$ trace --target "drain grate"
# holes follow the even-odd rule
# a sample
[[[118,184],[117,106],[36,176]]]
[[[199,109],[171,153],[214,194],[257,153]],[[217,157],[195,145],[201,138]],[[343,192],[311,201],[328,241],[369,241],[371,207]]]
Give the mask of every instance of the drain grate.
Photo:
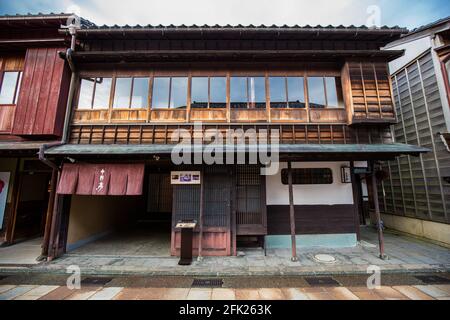
[[[432,276],[415,276],[416,278],[426,284],[450,284],[450,279],[445,278],[440,276],[430,275]]]
[[[192,286],[194,288],[219,288],[223,287],[223,279],[194,279]]]
[[[113,278],[95,277],[91,277],[83,280],[81,282],[82,285],[92,285],[105,286],[105,285],[113,280]]]
[[[315,287],[331,286],[335,287],[336,286],[340,286],[340,284],[335,280],[331,277],[307,277],[309,278],[305,278],[305,280],[310,286]]]

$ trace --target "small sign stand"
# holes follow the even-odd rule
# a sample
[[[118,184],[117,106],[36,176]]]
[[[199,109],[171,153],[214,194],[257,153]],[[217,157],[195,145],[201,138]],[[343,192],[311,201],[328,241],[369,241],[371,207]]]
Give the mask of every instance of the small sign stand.
[[[181,221],[176,225],[176,229],[181,229],[181,242],[180,257],[179,266],[188,266],[192,264],[192,260],[193,242],[193,232],[197,225],[197,221]]]

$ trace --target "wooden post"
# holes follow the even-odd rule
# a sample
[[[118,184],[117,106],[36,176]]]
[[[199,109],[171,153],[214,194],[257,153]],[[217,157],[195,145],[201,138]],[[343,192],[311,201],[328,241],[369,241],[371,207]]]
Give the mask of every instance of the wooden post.
[[[5,240],[8,245],[14,244],[15,228],[16,227],[17,213],[21,195],[21,191],[23,182],[23,176],[20,170],[20,158],[17,161],[14,179],[12,205],[11,209],[9,213],[9,219],[8,224],[5,235]]]
[[[292,261],[297,263],[298,259],[297,255],[296,236],[295,213],[294,199],[293,188],[292,165],[292,164],[290,160],[288,163],[288,175],[289,191],[290,213],[290,224],[291,230],[292,252]]]
[[[52,172],[52,175],[50,183],[50,192],[47,210],[45,227],[43,244],[42,245],[42,250],[41,257],[43,258],[48,256],[49,243],[50,237],[52,218],[56,192],[57,183],[58,171],[54,169]]]
[[[380,258],[384,260],[386,257],[384,253],[384,240],[383,227],[381,219],[380,209],[379,204],[378,197],[377,180],[375,172],[375,168],[372,166],[373,170],[372,183],[372,191],[373,195],[372,196],[374,204],[375,209],[375,213],[377,225],[378,235],[379,240]]]
[[[357,240],[359,241],[361,240],[360,225],[360,204],[359,206],[360,199],[360,195],[359,191],[357,178],[355,174],[355,169],[354,162],[352,161],[350,162],[351,178],[352,188],[353,192],[354,206],[354,211],[355,227],[357,235]]]
[[[202,260],[202,250],[203,230],[203,226],[204,206],[204,183],[205,185],[204,177],[204,173],[202,170],[201,175],[201,177],[200,182],[201,180],[200,191],[200,202],[199,223],[199,234],[198,255],[198,261]]]

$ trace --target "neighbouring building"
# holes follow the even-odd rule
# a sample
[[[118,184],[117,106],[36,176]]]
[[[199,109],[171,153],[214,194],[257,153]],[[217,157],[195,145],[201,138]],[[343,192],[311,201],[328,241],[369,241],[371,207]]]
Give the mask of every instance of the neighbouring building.
[[[45,244],[44,236],[49,235],[51,206],[53,202],[51,185],[56,183],[57,172],[39,160],[38,153],[42,145],[54,143],[61,140],[67,101],[70,78],[70,71],[65,61],[59,57],[59,52],[65,52],[70,44],[70,38],[58,32],[62,25],[66,25],[69,14],[50,14],[48,15],[34,15],[0,16],[0,234],[3,245],[11,245],[29,239],[37,238],[40,243]],[[45,257],[47,249],[44,245],[42,253]]]
[[[291,248],[295,260],[298,246],[351,247],[358,243],[362,214],[361,180],[371,181],[376,194],[379,175],[375,169],[379,161],[394,161],[401,155],[416,157],[430,150],[411,143],[396,143],[390,126],[397,123],[388,63],[402,56],[403,50],[380,50],[387,44],[398,39],[408,31],[400,28],[269,26],[100,26],[76,19],[72,28],[59,30],[58,37],[70,40],[70,49],[60,54],[66,61],[72,76],[67,87],[67,125],[58,144],[41,146],[40,159],[54,170],[54,200],[49,211],[49,231],[45,241],[50,260],[65,253],[89,248],[93,254],[117,254],[128,245],[135,254],[177,256],[180,250],[180,230],[176,227],[179,221],[195,221],[193,254],[205,256],[235,256],[241,247],[254,245],[265,248]],[[262,175],[268,160],[250,163],[254,156],[267,149],[279,155],[279,168],[271,175]],[[384,255],[378,198],[373,199],[380,239],[380,254]],[[118,238],[117,246],[102,246],[102,238],[114,235]],[[173,162],[173,152],[182,148],[185,161],[182,165]],[[33,129],[28,126],[15,130],[13,125],[12,133],[21,136]],[[41,118],[43,113],[27,110],[26,119]],[[218,159],[223,155],[227,161],[210,164],[205,155]],[[41,64],[36,64],[32,70],[48,70]],[[232,141],[222,142],[220,137],[233,137]],[[239,157],[244,157],[246,161],[237,165]],[[144,241],[152,246],[140,246]]]
[[[398,123],[393,128],[393,134],[397,142],[418,145],[433,151],[418,157],[403,156],[382,165],[386,176],[379,191],[379,195],[384,222],[388,227],[437,241],[450,246],[450,104],[450,18],[445,18],[415,30],[386,46],[386,50],[405,50],[405,55],[391,62],[390,67]]]

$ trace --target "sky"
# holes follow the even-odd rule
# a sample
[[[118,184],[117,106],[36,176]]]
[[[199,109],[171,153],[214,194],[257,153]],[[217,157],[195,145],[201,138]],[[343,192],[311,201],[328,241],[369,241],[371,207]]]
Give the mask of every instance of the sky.
[[[377,25],[400,26],[412,29],[450,15],[450,1],[446,0],[57,0],[0,0],[0,15],[11,14],[62,12],[75,13],[99,25],[125,25],[146,24],[159,25],[182,25],[203,24],[214,25],[238,24],[295,25]]]

